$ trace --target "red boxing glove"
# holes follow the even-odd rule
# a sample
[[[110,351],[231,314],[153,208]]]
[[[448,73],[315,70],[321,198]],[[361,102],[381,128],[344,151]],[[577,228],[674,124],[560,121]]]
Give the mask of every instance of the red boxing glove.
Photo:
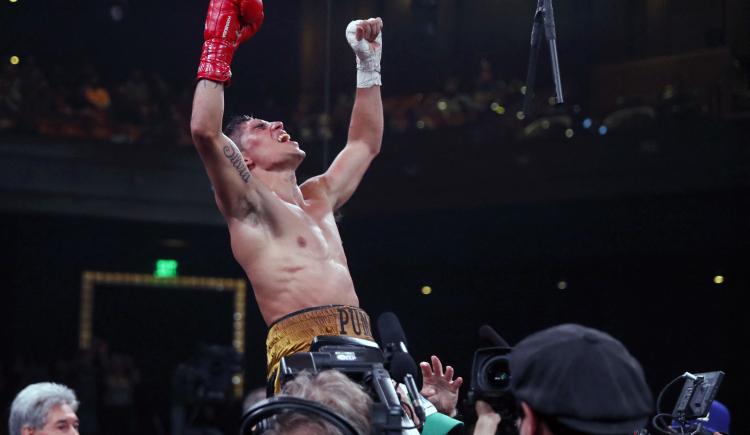
[[[235,51],[240,44],[248,39],[258,31],[264,19],[262,0],[210,0],[204,31],[204,43],[197,75],[197,79],[207,79],[228,85],[231,78],[231,71],[230,66]]]

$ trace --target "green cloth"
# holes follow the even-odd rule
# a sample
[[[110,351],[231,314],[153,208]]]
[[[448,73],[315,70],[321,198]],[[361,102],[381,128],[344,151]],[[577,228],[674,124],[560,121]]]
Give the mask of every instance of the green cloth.
[[[455,428],[464,424],[464,423],[460,421],[443,414],[435,413],[428,416],[425,421],[421,435],[443,435],[447,434]]]

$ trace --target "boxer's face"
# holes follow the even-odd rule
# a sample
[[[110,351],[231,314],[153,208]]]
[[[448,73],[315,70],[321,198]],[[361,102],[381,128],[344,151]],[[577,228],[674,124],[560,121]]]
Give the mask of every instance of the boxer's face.
[[[284,129],[283,122],[270,122],[259,119],[251,119],[245,123],[241,140],[243,154],[251,167],[256,166],[267,170],[297,168],[305,156],[305,152],[301,150],[298,143],[292,140],[289,134]]]

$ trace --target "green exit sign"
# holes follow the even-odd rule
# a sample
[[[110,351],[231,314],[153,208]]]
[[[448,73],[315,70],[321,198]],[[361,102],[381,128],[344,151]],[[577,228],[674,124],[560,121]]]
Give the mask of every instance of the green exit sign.
[[[154,276],[157,278],[171,278],[177,276],[178,262],[172,259],[158,259],[155,265]]]

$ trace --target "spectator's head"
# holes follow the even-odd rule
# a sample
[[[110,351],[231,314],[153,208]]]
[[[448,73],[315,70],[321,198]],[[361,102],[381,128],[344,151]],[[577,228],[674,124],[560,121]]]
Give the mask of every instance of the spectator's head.
[[[232,118],[224,129],[224,133],[235,143],[240,150],[246,166],[251,170],[257,167],[266,171],[285,170],[290,169],[295,170],[305,157],[305,152],[301,150],[298,143],[292,140],[290,136],[285,130],[282,122],[271,122],[243,115]],[[232,154],[226,156],[235,164]]]
[[[364,391],[362,387],[340,372],[333,370],[327,370],[314,375],[306,371],[301,372],[295,379],[284,384],[280,395],[296,397],[305,399],[320,403],[348,421],[361,434],[369,434],[371,430],[371,410],[373,402],[370,396]],[[278,416],[276,431],[281,434],[302,434],[317,435],[340,434],[340,431],[322,419],[308,414],[290,412]]]
[[[13,402],[11,408],[9,422],[10,435],[78,435],[78,419],[76,415],[78,404],[75,394],[70,388],[59,384],[49,383],[37,383],[28,386],[18,393]]]
[[[552,434],[626,434],[645,427],[649,416],[652,412],[652,396],[639,363],[619,341],[604,332],[574,324],[566,324],[553,327],[533,334],[517,344],[510,355],[511,384],[515,394],[521,403],[522,417],[520,429],[521,435]]]
[[[246,395],[243,404],[243,413],[246,412],[256,404],[267,397],[266,388],[264,387],[260,387],[252,390]]]

